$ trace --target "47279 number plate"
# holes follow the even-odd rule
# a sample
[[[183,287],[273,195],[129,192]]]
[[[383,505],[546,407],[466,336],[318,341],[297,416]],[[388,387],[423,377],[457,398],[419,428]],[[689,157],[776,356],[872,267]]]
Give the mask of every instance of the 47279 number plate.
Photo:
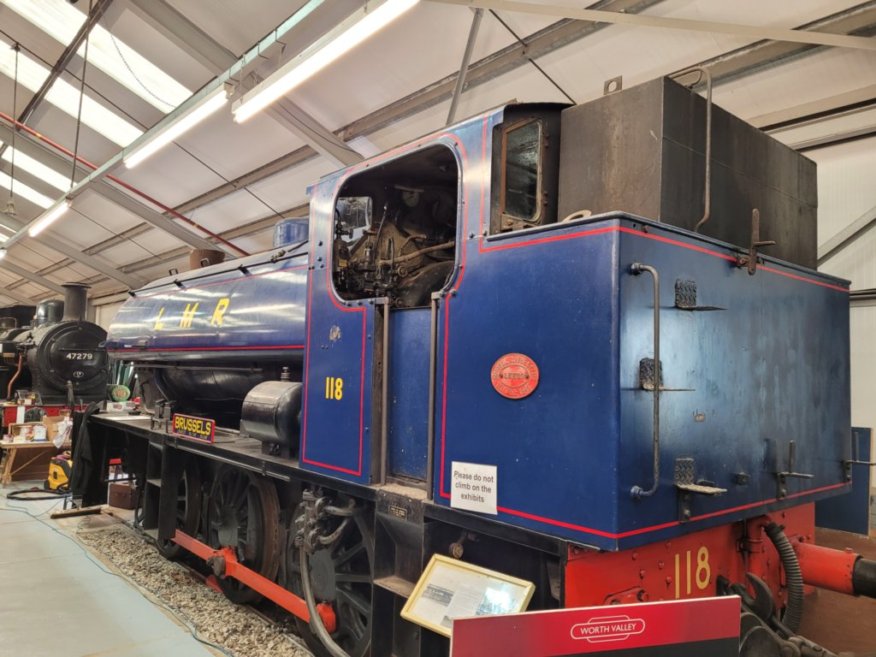
[[[215,439],[215,420],[180,414],[173,414],[172,419],[172,433],[187,438],[209,443],[213,443]]]

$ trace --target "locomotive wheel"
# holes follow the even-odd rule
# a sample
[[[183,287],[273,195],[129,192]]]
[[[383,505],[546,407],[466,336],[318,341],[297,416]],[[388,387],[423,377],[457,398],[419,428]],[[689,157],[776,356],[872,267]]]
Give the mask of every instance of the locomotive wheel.
[[[203,498],[202,481],[197,461],[193,459],[186,459],[178,484],[176,527],[191,536],[196,537],[200,524],[202,502]],[[157,540],[156,545],[160,553],[167,559],[178,559],[184,551],[182,547],[170,540]]]
[[[208,542],[213,548],[230,547],[234,549],[240,563],[270,579],[275,579],[278,570],[280,550],[279,502],[275,486],[266,478],[247,471],[225,466],[219,470],[212,487],[207,510],[207,530]],[[254,602],[260,598],[259,594],[232,578],[219,578],[219,585],[230,600],[238,604]]]
[[[335,612],[337,620],[337,630],[330,636],[351,657],[367,657],[370,653],[374,540],[368,515],[364,509],[358,509],[340,538],[331,545],[312,554],[309,559],[311,582],[314,597],[317,604],[324,602],[331,604]],[[293,545],[295,532],[294,527],[289,533],[289,544],[286,554],[286,586],[298,595],[302,595],[301,574],[299,563],[299,551]],[[296,618],[297,629],[311,650],[320,657],[328,657],[329,653],[306,622]]]

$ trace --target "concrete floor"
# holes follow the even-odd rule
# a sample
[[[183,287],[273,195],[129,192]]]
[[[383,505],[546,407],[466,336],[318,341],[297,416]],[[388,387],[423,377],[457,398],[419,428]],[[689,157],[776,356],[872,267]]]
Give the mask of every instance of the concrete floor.
[[[73,520],[67,520],[62,529],[48,517],[50,512],[62,507],[59,501],[27,502],[6,499],[6,492],[33,484],[14,484],[0,490],[0,657],[155,657],[210,657],[218,654],[195,640],[187,629],[166,612],[145,598],[133,585],[109,572],[107,567],[91,560],[77,542],[63,534],[72,532]]]

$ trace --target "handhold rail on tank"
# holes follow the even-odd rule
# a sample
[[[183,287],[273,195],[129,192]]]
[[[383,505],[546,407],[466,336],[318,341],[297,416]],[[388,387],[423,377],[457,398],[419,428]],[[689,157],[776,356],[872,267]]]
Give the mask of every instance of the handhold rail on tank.
[[[436,405],[436,385],[438,341],[438,320],[440,292],[434,292],[431,297],[430,308],[430,332],[428,410],[426,484],[427,500],[432,501],[434,497],[434,460]]]
[[[705,172],[704,195],[704,210],[701,218],[694,227],[694,233],[699,232],[700,228],[710,219],[711,207],[711,161],[712,139],[712,91],[713,85],[711,73],[706,67],[698,66],[688,68],[670,75],[670,79],[677,79],[691,73],[699,73],[699,78],[690,86],[694,86],[706,79],[706,124],[705,147]]]
[[[645,491],[640,485],[634,485],[631,490],[631,496],[636,499],[653,495],[659,487],[660,463],[660,398],[661,386],[660,341],[660,292],[659,273],[655,267],[637,262],[630,264],[629,272],[636,276],[647,272],[653,279],[653,302],[654,308],[653,317],[654,373],[653,400],[653,422],[652,433],[653,455],[653,481],[651,487]]]

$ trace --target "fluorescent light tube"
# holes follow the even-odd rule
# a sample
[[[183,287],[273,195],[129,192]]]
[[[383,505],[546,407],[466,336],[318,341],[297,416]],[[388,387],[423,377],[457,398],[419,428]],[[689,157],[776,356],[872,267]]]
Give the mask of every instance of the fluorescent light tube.
[[[86,93],[82,101],[82,122],[109,140],[122,147],[126,146],[143,134],[142,130],[130,123]],[[74,119],[78,116],[80,93],[79,87],[59,78],[53,84],[46,95],[46,100]],[[34,93],[38,91],[50,74],[49,69],[43,66],[24,53],[20,51],[18,78],[20,84]],[[0,36],[0,73],[11,79],[15,79],[15,53],[5,39]]]
[[[16,167],[28,172],[41,180],[45,183],[57,189],[62,192],[66,192],[70,186],[69,177],[62,174],[17,149],[7,146],[3,151],[1,159],[7,162],[12,162],[14,153],[14,158]],[[0,142],[0,149],[4,146],[3,142]],[[47,207],[52,204],[51,202],[42,207]]]
[[[190,110],[179,117],[169,125],[143,144],[124,156],[124,161],[127,168],[132,168],[165,146],[170,143],[220,109],[227,103],[227,94],[225,86],[223,85],[194,106]]]
[[[242,98],[233,110],[234,121],[242,123],[296,87],[351,50],[417,4],[420,0],[388,0],[376,9],[365,14],[348,28],[322,45],[316,44],[299,55],[279,69]]]
[[[0,249],[0,260],[2,260],[6,255],[6,249]]]
[[[98,23],[90,29],[89,64],[95,66],[145,101],[165,113],[182,103],[192,92],[112,34]],[[85,12],[73,6],[69,0],[0,0],[2,4],[18,14],[65,46],[70,43],[85,21]],[[84,55],[84,43],[77,52],[80,57]]]
[[[53,207],[48,210],[29,228],[28,233],[30,237],[35,237],[64,214],[72,206],[72,201],[68,199],[63,199]]]
[[[24,184],[19,180],[14,181],[14,192],[16,197],[20,197],[26,199],[42,208],[48,208],[54,203],[53,199]],[[0,187],[7,189],[13,189],[13,182],[10,176],[4,172],[0,172]]]

